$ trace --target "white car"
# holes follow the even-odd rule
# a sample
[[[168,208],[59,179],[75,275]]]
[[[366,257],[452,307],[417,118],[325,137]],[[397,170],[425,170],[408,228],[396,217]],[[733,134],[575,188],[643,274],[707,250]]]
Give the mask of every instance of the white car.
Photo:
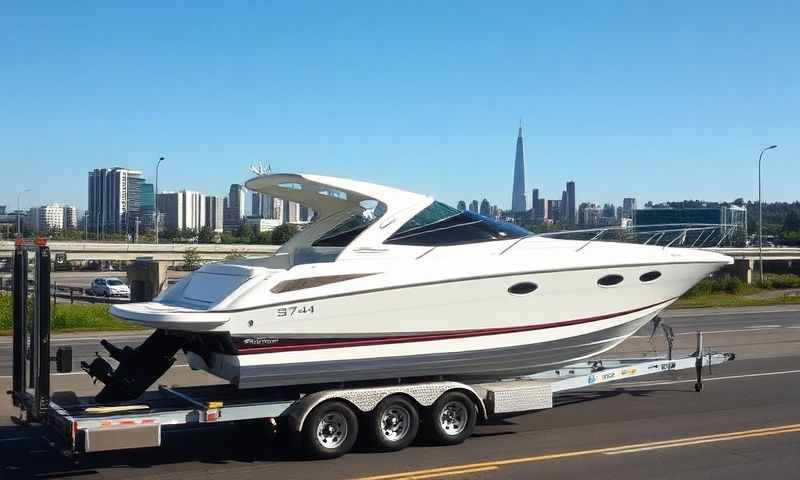
[[[105,278],[100,277],[95,279],[94,279],[89,289],[90,293],[97,296],[116,297],[130,297],[130,290],[128,286],[118,278],[113,277]]]

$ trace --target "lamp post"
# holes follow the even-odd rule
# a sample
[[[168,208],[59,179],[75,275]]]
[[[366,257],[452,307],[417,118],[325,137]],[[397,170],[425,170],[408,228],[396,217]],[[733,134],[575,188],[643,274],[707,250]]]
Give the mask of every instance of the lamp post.
[[[759,228],[758,226],[759,234],[759,277],[762,287],[764,283],[763,268],[763,245],[762,228],[763,224],[762,215],[762,194],[761,171],[761,164],[765,151],[777,148],[777,145],[772,145],[767,147],[766,147],[760,152],[758,164],[758,192],[759,214]]]
[[[160,157],[157,163],[156,169],[156,173],[154,191],[155,222],[155,244],[159,244],[159,208],[157,204],[158,186],[158,173],[160,165],[165,159],[165,157]]]
[[[20,206],[20,199],[23,193],[30,192],[31,188],[27,188],[17,194],[17,233],[18,237],[21,233]]]

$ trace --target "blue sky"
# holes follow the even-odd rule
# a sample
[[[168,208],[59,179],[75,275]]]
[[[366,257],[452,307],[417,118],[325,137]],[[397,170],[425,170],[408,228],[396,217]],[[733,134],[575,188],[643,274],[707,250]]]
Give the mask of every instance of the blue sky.
[[[526,125],[528,188],[539,187],[546,198],[559,198],[565,180],[576,180],[578,201],[620,202],[624,195],[641,200],[756,198],[756,158],[761,146],[777,143],[781,148],[768,153],[764,172],[766,200],[798,200],[800,109],[800,2],[741,2],[380,2],[76,2],[6,2],[0,22],[0,204],[13,208],[20,188],[33,188],[23,198],[23,207],[55,200],[85,206],[88,169],[123,165],[153,176],[155,161],[164,154],[159,185],[165,189],[184,188],[219,194],[248,177],[247,164],[259,160],[279,171],[296,171],[353,177],[431,194],[447,202],[486,198],[504,208],[510,205],[516,128],[521,117]]]

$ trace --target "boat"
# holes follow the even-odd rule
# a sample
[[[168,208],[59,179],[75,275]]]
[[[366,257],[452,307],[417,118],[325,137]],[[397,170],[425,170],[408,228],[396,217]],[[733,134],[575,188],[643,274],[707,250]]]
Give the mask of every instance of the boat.
[[[106,384],[96,400],[107,403],[135,399],[169,368],[176,352],[183,348],[191,366],[226,380],[239,389],[433,378],[463,381],[490,381],[533,374],[601,354],[628,338],[710,273],[733,262],[730,257],[699,249],[553,238],[533,234],[517,226],[449,206],[429,196],[350,179],[304,174],[265,174],[246,181],[246,189],[302,205],[313,211],[314,219],[270,257],[208,264],[179,281],[151,302],[114,305],[110,312],[117,318],[155,329],[155,333],[139,347],[121,349],[102,342],[120,365],[115,370],[100,357],[83,368]]]

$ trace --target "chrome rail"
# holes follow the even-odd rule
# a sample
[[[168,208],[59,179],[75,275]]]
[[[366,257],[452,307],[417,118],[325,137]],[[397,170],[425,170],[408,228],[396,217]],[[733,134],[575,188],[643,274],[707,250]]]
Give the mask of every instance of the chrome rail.
[[[647,245],[660,246],[664,249],[669,248],[703,248],[718,247],[736,231],[741,226],[726,224],[661,224],[659,225],[619,226],[574,230],[567,230],[534,234],[518,239],[502,251],[500,255],[504,254],[525,240],[537,237],[561,237],[591,235],[588,239],[575,238],[584,241],[575,251],[580,252],[596,241],[613,241],[625,243],[636,243]],[[618,233],[616,237],[607,234],[612,233]]]

